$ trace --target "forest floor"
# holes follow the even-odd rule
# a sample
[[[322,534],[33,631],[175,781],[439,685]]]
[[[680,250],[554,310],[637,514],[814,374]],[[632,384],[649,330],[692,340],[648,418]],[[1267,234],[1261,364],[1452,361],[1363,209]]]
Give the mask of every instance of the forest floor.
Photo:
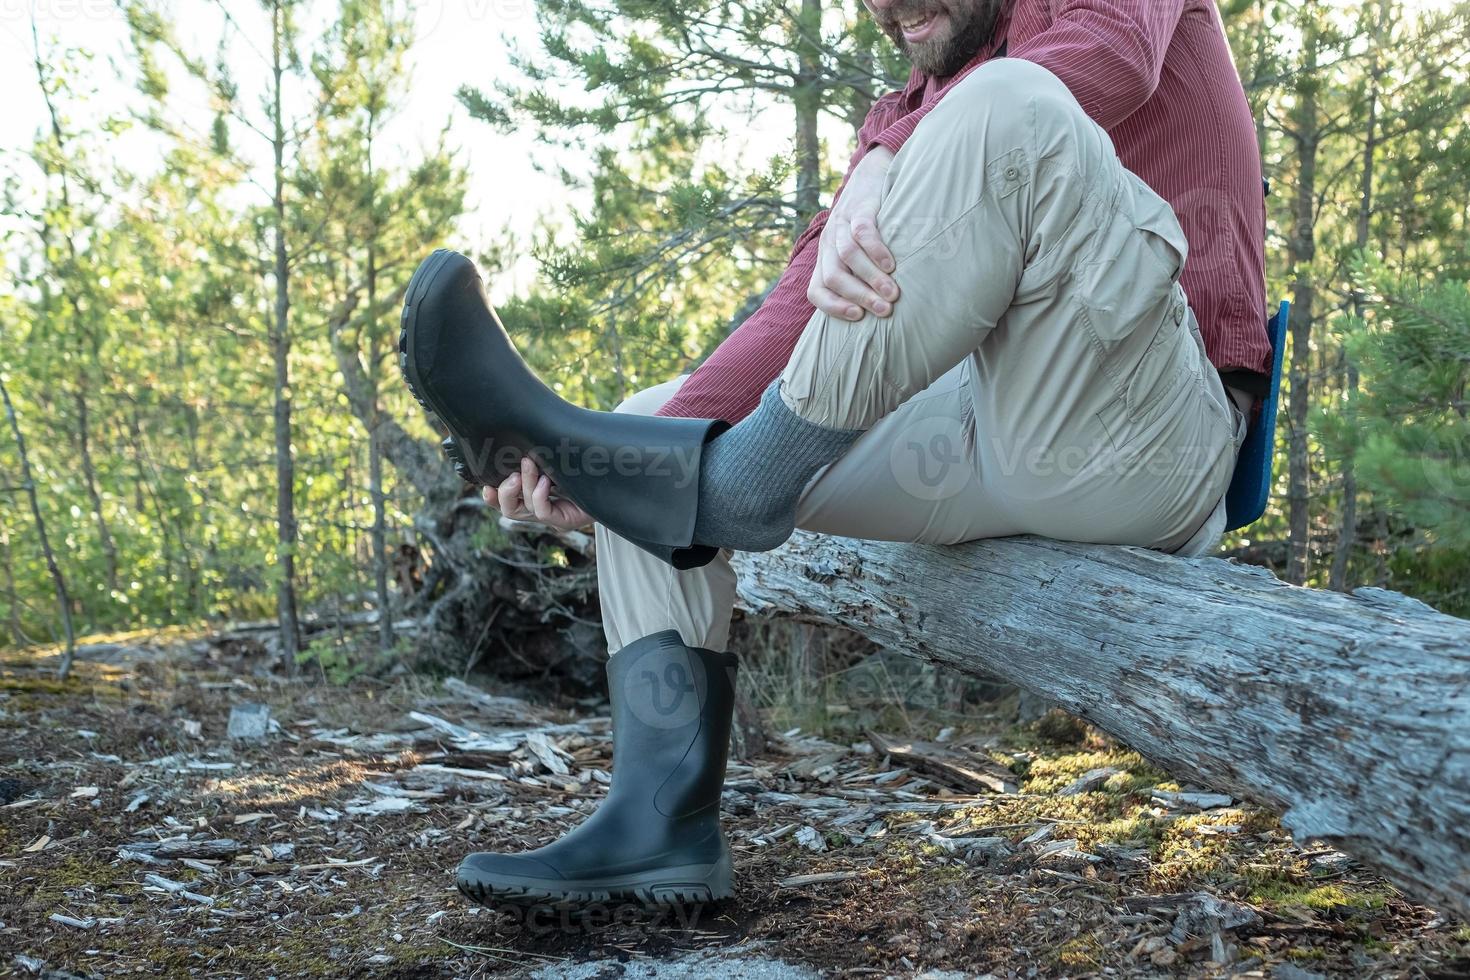
[[[1329,847],[1294,845],[1272,814],[1247,804],[1195,795],[1124,747],[1055,713],[1039,726],[950,731],[904,766],[865,740],[850,744],[788,734],[764,756],[731,765],[724,805],[738,872],[735,898],[710,907],[670,911],[618,905],[584,912],[476,908],[453,889],[453,868],[467,851],[534,847],[580,821],[603,792],[610,751],[605,718],[542,709],[413,676],[330,687],[319,679],[279,680],[250,659],[186,639],[132,639],[57,682],[49,656],[0,655],[0,976],[336,977],[933,976],[1403,977],[1470,978],[1470,928],[1403,899],[1396,890]],[[273,731],[253,742],[227,738],[231,709],[248,701],[269,705]],[[963,754],[1000,792],[955,791],[950,767],[923,764],[929,751]]]

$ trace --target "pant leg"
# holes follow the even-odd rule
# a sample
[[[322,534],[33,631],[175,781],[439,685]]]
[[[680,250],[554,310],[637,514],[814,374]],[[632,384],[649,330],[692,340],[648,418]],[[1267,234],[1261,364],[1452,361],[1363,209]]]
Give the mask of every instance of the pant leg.
[[[1021,532],[1007,513],[986,503],[987,488],[976,476],[976,448],[969,364],[959,364],[922,392],[917,393],[863,434],[843,458],[816,473],[808,484],[798,507],[797,524],[804,529],[852,537],[944,544]],[[678,571],[598,524],[596,528],[598,585],[609,652],[614,653],[641,636],[676,628],[686,644],[717,650],[725,650],[737,584],[727,549],[702,568]],[[617,410],[650,415],[676,392],[684,377],[636,394]]]
[[[720,651],[725,651],[735,592],[735,578],[728,551],[722,550],[704,567],[680,571],[610,531],[600,523],[595,526],[596,562],[602,617],[609,655],[641,637],[669,629],[677,629],[686,645]],[[689,376],[684,376],[636,393],[617,407],[616,411],[651,416],[672,396]]]
[[[1170,206],[1120,163],[1110,141],[1054,75],[1031,62],[1000,58],[970,73],[933,109],[893,160],[880,205],[877,224],[898,261],[894,274],[902,293],[890,317],[849,322],[814,313],[782,375],[781,393],[788,406],[809,421],[840,428],[866,428],[963,361],[970,365],[976,438],[975,466],[988,510],[1003,512],[1023,531],[1064,539],[1175,549],[1192,539],[1222,496],[1233,464],[1229,400],[1204,350],[1179,280],[1188,246]]]

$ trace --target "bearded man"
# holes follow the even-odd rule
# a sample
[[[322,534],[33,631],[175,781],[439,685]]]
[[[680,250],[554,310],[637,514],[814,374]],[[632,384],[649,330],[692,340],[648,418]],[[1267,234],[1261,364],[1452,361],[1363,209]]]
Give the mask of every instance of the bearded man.
[[[416,274],[405,312],[405,365],[416,391],[449,424],[452,446],[525,443],[569,432],[596,448],[630,449],[635,461],[658,440],[686,449],[698,475],[683,492],[639,476],[591,479],[532,451],[512,467],[464,469],[507,516],[574,528],[594,519],[614,730],[613,786],[597,812],[561,839],[527,853],[473,853],[458,870],[459,887],[477,899],[702,901],[731,895],[731,856],[718,817],[731,717],[736,659],[726,643],[735,590],[730,551],[774,548],[796,528],[855,537],[946,544],[1025,533],[1198,556],[1216,547],[1225,524],[1225,493],[1271,354],[1264,318],[1262,178],[1253,123],[1213,0],[863,0],[914,67],[907,85],[872,105],[836,201],[800,235],[784,274],[762,305],[693,373],[634,395],[612,416],[570,414],[506,365],[513,359],[470,265],[439,257]]]

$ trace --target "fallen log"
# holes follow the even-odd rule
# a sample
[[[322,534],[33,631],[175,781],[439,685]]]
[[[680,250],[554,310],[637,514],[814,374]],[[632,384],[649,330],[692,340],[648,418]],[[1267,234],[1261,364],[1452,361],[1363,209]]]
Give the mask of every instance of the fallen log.
[[[741,602],[750,611],[844,626],[890,648],[958,670],[1001,677],[1061,705],[1120,739],[1171,773],[1274,809],[1299,842],[1314,838],[1353,855],[1414,897],[1470,918],[1470,624],[1397,593],[1372,588],[1344,594],[1290,586],[1262,569],[1213,558],[1185,559],[1137,548],[1079,545],[1026,536],[946,547],[860,541],[800,532],[774,553],[736,555]]]

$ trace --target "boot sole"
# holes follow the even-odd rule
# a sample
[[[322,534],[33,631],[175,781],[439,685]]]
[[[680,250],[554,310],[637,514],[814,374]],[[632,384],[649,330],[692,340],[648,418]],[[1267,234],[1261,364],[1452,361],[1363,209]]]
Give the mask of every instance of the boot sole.
[[[428,387],[419,375],[415,352],[415,340],[418,303],[432,286],[439,271],[444,268],[455,253],[448,249],[437,249],[416,268],[406,289],[404,306],[401,315],[398,349],[400,370],[411,393],[420,406],[441,424],[450,433],[441,443],[441,448],[462,480],[474,486],[494,485],[491,481],[474,472],[461,448],[446,414],[434,405],[428,394]]]
[[[730,897],[733,893],[731,862],[726,858],[712,865],[695,865],[660,869],[639,874],[567,881],[517,876],[480,874],[461,868],[456,877],[457,888],[467,897],[483,905],[506,903],[525,905],[546,904],[583,904],[617,901],[630,901],[653,905],[691,905],[711,902]]]

